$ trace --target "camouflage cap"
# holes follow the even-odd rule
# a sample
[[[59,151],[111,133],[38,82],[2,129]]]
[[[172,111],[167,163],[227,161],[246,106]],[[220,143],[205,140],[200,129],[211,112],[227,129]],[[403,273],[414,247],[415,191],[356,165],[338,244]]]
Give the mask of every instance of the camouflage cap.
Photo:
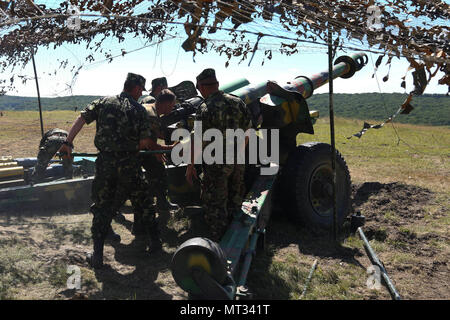
[[[142,87],[144,91],[149,91],[145,89],[145,87],[146,79],[140,75],[132,73],[128,73],[127,76],[126,80],[129,81],[131,81],[138,85]]]
[[[152,88],[157,88],[155,87],[160,86],[167,87],[168,86],[167,79],[164,77],[160,77],[162,78],[156,78],[152,80],[151,85],[152,83]]]
[[[215,70],[211,68],[209,68],[204,70],[196,77],[197,83],[203,83],[210,82],[212,83],[217,82],[216,76],[215,74]],[[207,80],[209,81],[204,81]]]

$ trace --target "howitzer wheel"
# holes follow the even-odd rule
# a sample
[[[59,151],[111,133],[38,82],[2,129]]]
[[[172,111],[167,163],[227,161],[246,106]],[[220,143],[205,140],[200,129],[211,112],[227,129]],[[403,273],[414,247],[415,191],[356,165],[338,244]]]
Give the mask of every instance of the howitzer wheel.
[[[172,258],[171,267],[172,275],[176,283],[185,291],[195,295],[199,295],[203,293],[200,287],[194,280],[192,273],[193,269],[199,268],[208,273],[217,283],[222,284],[225,282],[227,275],[227,264],[225,254],[218,244],[206,238],[197,237],[188,240],[179,247]]]
[[[331,157],[331,146],[325,143],[313,142],[300,145],[290,156],[283,171],[283,190],[286,190],[285,208],[289,213],[291,217],[309,227],[316,228],[325,228],[329,229],[333,224],[333,199],[332,195],[333,181]],[[339,152],[336,149],[336,194],[337,216],[338,226],[342,225],[351,208],[351,183],[349,171],[345,161]]]

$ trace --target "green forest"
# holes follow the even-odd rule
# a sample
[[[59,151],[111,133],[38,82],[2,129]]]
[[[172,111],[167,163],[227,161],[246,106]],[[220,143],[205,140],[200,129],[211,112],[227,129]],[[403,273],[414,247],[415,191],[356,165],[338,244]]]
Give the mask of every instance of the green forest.
[[[360,94],[334,94],[334,112],[336,116],[346,118],[366,120],[385,120],[396,112],[405,100],[408,95],[399,93],[362,93]],[[414,108],[409,114],[399,114],[395,119],[396,122],[439,126],[450,126],[450,97],[442,94],[423,94],[425,95],[413,97],[411,104]],[[328,94],[318,94],[312,96],[307,100],[310,110],[319,110],[321,117],[328,117],[329,113],[329,99]]]
[[[64,96],[66,97],[46,98],[41,98],[42,110],[46,111],[61,110],[73,110],[83,108],[92,101],[101,97],[95,96]],[[38,110],[38,99],[35,97],[31,97],[11,96],[5,95],[0,97],[0,110],[14,110],[18,111],[33,110]]]
[[[335,116],[354,119],[383,121],[393,114],[394,114],[406,98],[406,94],[396,93],[363,93],[359,94],[334,94],[334,108]],[[401,114],[397,116],[395,122],[440,126],[450,126],[450,99],[447,95],[430,94],[426,94],[422,96],[414,97],[411,104],[414,108],[410,114],[406,115]],[[79,111],[93,100],[100,97],[94,96],[65,96],[67,97],[47,98],[41,98],[42,109],[46,111],[59,110],[72,110]],[[37,98],[30,97],[8,96],[0,96],[0,110],[14,110],[18,111],[27,110],[38,110],[38,105]],[[321,118],[328,117],[328,94],[315,94],[307,100],[308,104],[310,110],[319,110]]]

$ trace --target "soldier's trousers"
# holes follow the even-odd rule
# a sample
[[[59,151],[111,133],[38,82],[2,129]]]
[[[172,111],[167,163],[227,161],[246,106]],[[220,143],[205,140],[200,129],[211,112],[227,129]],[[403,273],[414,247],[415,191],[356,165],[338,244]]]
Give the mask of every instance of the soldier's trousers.
[[[127,199],[138,199],[138,204],[142,209],[142,219],[145,231],[150,232],[155,226],[155,214],[153,206],[153,197],[149,190],[141,187],[142,180],[140,177],[140,161],[136,153],[110,153],[100,152],[96,161],[96,172],[92,186],[92,199],[94,203],[91,207],[91,211],[94,215],[91,230],[93,239],[105,239],[109,229],[113,216]]]
[[[234,214],[241,207],[245,191],[244,175],[245,169],[245,165],[231,164],[216,165],[203,165],[202,193],[201,196],[204,212],[204,218],[206,222],[210,227],[212,236],[212,240],[217,241],[222,237]]]
[[[158,198],[158,201],[163,201],[161,199],[167,197],[168,186],[167,179],[167,175],[164,164],[158,161],[154,155],[145,155],[142,161],[143,166],[146,171],[145,176],[149,186],[148,186],[152,191],[154,195]]]
[[[44,142],[40,144],[37,159],[37,163],[35,167],[32,175],[33,179],[40,179],[45,178],[46,169],[50,161],[62,145],[66,138],[62,136],[49,136]],[[63,165],[66,176],[70,176],[72,172],[72,161],[69,159],[63,159]]]

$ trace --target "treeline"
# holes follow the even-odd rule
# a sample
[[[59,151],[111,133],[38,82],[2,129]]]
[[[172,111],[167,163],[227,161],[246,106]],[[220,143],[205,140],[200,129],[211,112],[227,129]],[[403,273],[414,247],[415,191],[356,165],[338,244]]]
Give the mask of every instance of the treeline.
[[[367,120],[384,120],[396,112],[405,99],[407,95],[398,93],[363,93],[359,94],[334,94],[334,107],[335,115],[339,117]],[[400,114],[396,119],[397,122],[405,123],[444,126],[450,126],[450,97],[444,95],[432,94],[426,94],[422,96],[415,97],[411,103],[414,109],[409,115],[404,115]],[[100,97],[94,96],[65,96],[67,97],[47,98],[42,98],[41,101],[43,110],[47,111],[58,110],[80,110],[85,108],[87,104]],[[0,110],[38,110],[38,105],[37,98],[13,96],[0,96]],[[315,94],[307,100],[310,110],[319,110],[321,118],[328,117],[328,111],[329,105],[328,98],[328,94]]]
[[[75,110],[75,108],[78,110],[83,109],[91,102],[100,96],[64,96],[66,97],[46,98],[41,98],[42,111],[66,110]],[[6,96],[0,96],[0,110],[14,110],[18,111],[31,110],[38,110],[38,99],[35,97],[30,97],[10,96],[4,95]]]
[[[398,93],[363,93],[359,94],[334,94],[334,112],[336,116],[347,118],[367,120],[375,120],[382,121],[393,115],[403,103],[407,95]],[[396,122],[404,123],[440,126],[450,126],[450,97],[439,94],[423,94],[425,95],[413,97],[411,104],[414,108],[408,115],[399,114],[395,119]],[[328,94],[316,94],[307,99],[310,110],[319,110],[321,118],[329,116],[329,99]]]

